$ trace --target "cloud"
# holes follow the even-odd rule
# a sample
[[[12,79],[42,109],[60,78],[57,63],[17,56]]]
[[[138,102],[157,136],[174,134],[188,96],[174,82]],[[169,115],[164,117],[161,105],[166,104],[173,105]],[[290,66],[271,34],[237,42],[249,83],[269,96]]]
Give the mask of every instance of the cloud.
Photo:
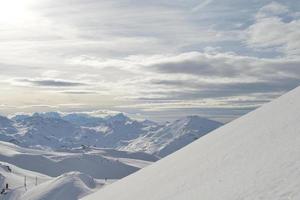
[[[156,101],[163,100],[167,101],[178,100],[195,100],[211,98],[227,98],[241,96],[249,97],[254,96],[260,100],[260,94],[271,95],[272,98],[296,87],[300,84],[300,59],[284,58],[270,59],[236,55],[228,53],[219,53],[209,54],[201,52],[187,52],[187,53],[170,56],[154,56],[152,61],[148,60],[144,66],[140,66],[141,73],[149,70],[153,75],[149,74],[147,78],[141,79],[138,81],[127,82],[127,87],[133,86],[135,93],[130,95],[129,99],[134,99],[138,101]]]
[[[18,79],[14,81],[18,82],[28,84],[35,86],[44,87],[73,87],[84,86],[88,85],[86,83],[71,81],[64,80],[46,79]]]
[[[206,76],[230,77],[239,75],[237,68],[240,68],[240,66],[235,66],[234,63],[230,63],[230,61],[234,60],[238,61],[238,56],[227,54],[209,54],[198,52],[189,52],[173,56],[169,56],[162,59],[158,59],[155,63],[149,65],[149,67],[162,73],[179,73]]]
[[[256,19],[255,23],[250,26],[246,31],[247,37],[246,43],[247,43],[249,47],[263,50],[274,51],[280,52],[289,56],[300,56],[300,17],[292,17],[293,13],[289,11],[287,7],[281,4],[273,2],[267,5],[260,9],[256,15]]]
[[[258,13],[256,15],[257,18],[262,18],[276,16],[280,15],[287,14],[289,11],[288,7],[284,5],[274,1],[266,5],[259,9]]]
[[[77,112],[77,113],[86,114],[96,117],[103,117],[115,115],[121,113],[120,111],[110,110],[101,109],[101,110],[88,111],[84,112],[85,111],[81,112]]]
[[[260,58],[252,56],[244,56],[229,52],[220,52],[216,51],[210,52],[202,52],[195,51],[176,54],[144,55],[129,56],[121,59],[108,59],[101,61],[101,59],[93,58],[96,63],[101,66],[103,74],[112,63],[122,66],[122,71],[130,70],[132,73],[128,76],[123,76],[124,73],[113,72],[117,74],[116,81],[112,82],[103,81],[103,85],[109,85],[108,93],[113,94],[119,94],[117,99],[124,100],[134,101],[154,100],[191,100],[193,99],[227,97],[243,95],[249,96],[263,93],[280,95],[284,92],[293,88],[300,84],[300,68],[298,67],[300,63],[300,59],[296,58]]]
[[[98,94],[98,92],[97,91],[83,90],[78,90],[76,91],[73,90],[69,91],[63,91],[60,93],[69,94],[78,95],[93,94]]]
[[[276,58],[271,59],[267,58],[261,58],[239,55],[230,53],[212,53],[214,54],[199,52],[188,52],[176,55],[160,56],[156,56],[158,59],[154,57],[153,61],[146,62],[141,68],[164,74],[185,74],[203,78],[208,78],[214,81],[217,79],[221,81],[223,77],[231,81],[237,79],[245,81],[253,80],[254,81],[258,80],[262,77],[272,77],[272,75],[281,76],[286,75],[292,77],[296,74],[300,73],[298,66],[300,62],[300,59],[296,58],[295,59],[289,58]],[[163,80],[167,82],[167,79]]]
[[[214,1],[212,0],[205,0],[203,1],[199,4],[195,6],[192,10],[192,12],[196,12],[199,11],[204,8],[208,5]]]

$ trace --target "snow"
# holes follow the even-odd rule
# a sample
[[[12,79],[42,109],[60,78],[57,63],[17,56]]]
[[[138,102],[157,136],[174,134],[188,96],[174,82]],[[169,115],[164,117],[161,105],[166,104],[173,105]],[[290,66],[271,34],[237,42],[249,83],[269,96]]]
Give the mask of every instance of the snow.
[[[52,180],[51,180],[32,188],[23,195],[21,196],[22,200],[53,200],[58,199],[71,200],[78,199],[83,196],[87,194],[91,193],[96,186],[96,183],[93,178],[85,174],[77,172],[71,172],[62,175]]]
[[[6,191],[5,195],[0,195],[1,200],[5,199],[10,200],[21,199],[20,196],[26,192],[25,188],[24,187],[24,177],[26,176],[27,183],[27,187],[29,188],[34,186],[35,184],[36,178],[40,184],[41,183],[48,181],[52,178],[45,175],[20,168],[9,163],[1,162],[0,163],[0,183],[1,191],[3,187],[4,189],[7,182],[9,185],[9,190],[6,190]],[[10,172],[7,167],[9,167],[12,171]]]
[[[79,148],[57,151],[49,151],[25,148],[6,142],[0,142],[0,189],[5,187],[5,183],[9,183],[9,190],[6,190],[5,195],[0,195],[0,200],[51,200],[56,199],[75,200],[93,192],[102,187],[128,175],[150,164],[159,159],[157,157],[141,152],[134,153],[115,150],[113,149],[87,148]],[[24,178],[26,175],[27,187],[24,187]],[[34,185],[37,177],[38,185]],[[7,165],[12,171],[8,171]]]
[[[35,113],[31,115],[19,115],[9,118],[0,116],[0,164],[0,186],[5,187],[5,183],[9,183],[10,189],[0,196],[0,200],[50,200],[55,199],[76,200],[137,171],[159,160],[161,156],[165,156],[192,142],[197,138],[201,137],[223,124],[210,120],[194,116],[182,118],[171,123],[159,124],[148,120],[138,121],[130,118],[123,114],[119,114],[102,118],[76,113],[65,115],[55,112]],[[24,187],[24,179],[26,175],[27,187]],[[7,166],[13,168],[12,172],[7,171]],[[35,184],[36,177],[39,182]]]
[[[148,120],[140,121],[134,120],[121,113],[103,118],[91,116],[86,114],[75,113],[64,115],[57,112],[48,112],[44,113],[35,113],[32,115],[18,115],[9,119],[5,117],[0,117],[0,141],[10,142],[20,146],[38,149],[42,149],[55,150],[77,148],[83,146],[91,146],[103,148],[111,148],[128,151],[136,152],[141,151],[163,157],[175,151],[192,142],[196,139],[206,134],[212,130],[222,125],[218,122],[195,116],[186,117],[175,121],[171,123],[159,124]]]
[[[71,172],[63,174],[59,177],[53,178],[34,172],[22,169],[16,166],[6,163],[0,162],[0,182],[1,188],[5,188],[5,184],[8,183],[10,188],[4,194],[0,195],[0,199],[3,200],[52,200],[56,199],[73,200],[77,199],[91,193],[105,185],[106,183],[95,180],[90,176],[82,173],[76,172]],[[7,169],[8,165],[12,170],[10,173]],[[26,189],[24,183],[24,178],[26,175]]]
[[[103,179],[107,178],[112,179],[119,179],[132,173],[140,169],[141,168],[134,165],[128,164],[128,161],[124,162],[118,159],[127,158],[140,163],[140,160],[145,161],[150,164],[158,159],[156,157],[143,153],[132,153],[106,149],[91,149],[87,151],[78,149],[77,151],[63,151],[59,152],[38,150],[28,149],[19,147],[10,143],[0,142],[0,160],[6,162],[7,162],[25,169],[38,172],[52,177],[56,177],[64,173],[75,171],[79,171],[88,174],[94,178]]]
[[[113,200],[130,200],[134,199],[153,200],[178,200],[187,199],[192,200],[205,199],[222,200],[226,199],[230,200],[239,199],[247,200],[262,199],[282,200],[287,199],[300,199],[300,120],[300,87],[276,100],[206,135],[190,145],[143,169],[83,199],[88,200],[108,199]]]
[[[104,120],[101,118],[95,117],[85,114],[72,113],[67,115],[66,115],[62,117],[61,118],[67,121],[77,125],[82,126],[93,127],[98,126],[104,123]]]
[[[199,117],[200,116],[188,116],[167,124],[163,126],[157,130],[155,129],[144,135],[129,142],[129,144],[125,146],[120,148],[120,149],[128,151],[141,151],[163,157],[172,153],[201,137],[222,125],[221,123],[211,120]]]

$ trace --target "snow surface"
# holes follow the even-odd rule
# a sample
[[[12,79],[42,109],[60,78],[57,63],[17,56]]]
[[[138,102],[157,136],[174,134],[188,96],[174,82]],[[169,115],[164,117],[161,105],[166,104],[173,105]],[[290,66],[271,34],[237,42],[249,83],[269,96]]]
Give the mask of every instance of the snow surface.
[[[10,189],[0,196],[0,200],[51,200],[56,199],[75,200],[93,192],[102,187],[131,174],[157,161],[160,157],[171,153],[186,145],[221,125],[217,122],[195,116],[182,118],[171,123],[160,124],[147,120],[141,121],[133,120],[123,114],[119,114],[102,118],[76,113],[65,115],[55,112],[35,113],[31,115],[19,115],[9,118],[0,116],[0,162],[4,164],[0,166],[0,185],[3,189],[8,182]],[[24,176],[28,182],[25,189],[24,185]],[[7,166],[13,168],[12,172],[7,171]],[[39,185],[34,185],[37,177]]]
[[[130,141],[128,145],[120,148],[120,149],[128,151],[141,151],[157,155],[160,157],[163,157],[172,153],[178,150],[194,141],[222,125],[221,123],[211,120],[199,117],[200,116],[188,116],[175,121],[173,123],[169,123],[162,127],[157,130],[150,131],[147,134]]]
[[[6,190],[5,194],[0,195],[0,200],[54,200],[58,199],[69,200],[75,200],[93,192],[102,187],[128,175],[158,160],[158,157],[141,152],[135,153],[120,151],[112,149],[82,148],[63,150],[59,152],[31,149],[29,149],[5,142],[0,142],[0,189],[5,188],[5,184],[9,183],[9,190]],[[26,175],[27,187],[24,187],[24,178]],[[37,177],[38,185],[34,185]],[[8,171],[8,166],[12,171]]]
[[[62,175],[54,179],[41,184],[36,187],[34,187],[21,196],[22,200],[57,200],[61,199],[66,200],[73,200],[78,199],[83,196],[91,193],[96,186],[96,183],[92,177],[78,172],[71,172]]]
[[[95,178],[102,179],[108,178],[109,179],[120,179],[140,169],[140,167],[136,167],[135,161],[140,164],[141,160],[150,163],[159,160],[154,156],[152,156],[145,153],[131,153],[108,149],[95,149],[97,148],[86,150],[78,149],[58,152],[28,149],[4,142],[0,142],[0,160],[20,167],[29,170],[38,172],[52,177],[56,177],[68,172],[77,171],[87,174]],[[133,164],[127,161],[122,162],[121,158],[126,158],[131,159]]]
[[[1,162],[0,163],[0,189],[5,188],[5,184],[7,183],[9,184],[9,188],[10,189],[6,190],[5,195],[4,194],[0,195],[0,199],[3,200],[12,200],[23,199],[19,197],[26,192],[25,188],[24,187],[24,177],[26,176],[27,183],[27,187],[30,188],[34,186],[37,178],[38,182],[41,183],[51,180],[51,177],[38,173],[20,168],[9,163]],[[9,167],[12,171],[10,172],[7,167]]]
[[[0,162],[0,184],[1,189],[5,188],[5,184],[8,183],[10,188],[3,193],[5,194],[0,194],[0,199],[3,200],[54,200],[58,199],[69,200],[75,200],[86,195],[91,193],[105,185],[106,184],[99,181],[94,180],[91,176],[81,173],[77,172],[70,172],[62,175],[56,178],[53,178],[37,173],[19,168],[19,167],[6,163]],[[26,189],[24,183],[24,178],[26,175]],[[12,170],[11,173],[7,168],[8,165]]]
[[[93,192],[102,187],[128,175],[135,172],[141,168],[151,164],[159,158],[142,152],[133,153],[110,149],[88,148],[80,148],[58,151],[48,151],[24,148],[7,142],[0,142],[0,190],[4,189],[7,182],[9,185],[9,190],[5,190],[5,194],[0,195],[0,200],[54,200],[58,199],[69,200],[75,200]],[[24,187],[24,178],[26,175],[27,187]],[[37,177],[38,185],[34,185]],[[13,171],[9,171],[8,167]]]
[[[15,116],[10,119],[0,116],[0,141],[4,141],[13,143],[23,147],[54,150],[76,148],[83,146],[90,146],[104,148],[111,148],[133,152],[142,151],[162,157],[167,155],[179,149],[216,128],[222,125],[221,123],[195,116],[186,117],[179,120],[161,125],[148,120],[140,121],[134,120],[123,114],[119,114],[103,118],[90,116],[86,114],[76,114],[76,113],[65,115],[55,112],[49,112],[47,113],[35,113],[32,115],[19,115]]]
[[[101,199],[112,200],[130,200],[134,199],[153,200],[196,200],[200,199],[211,200],[239,200],[268,199],[277,200],[300,199],[300,103],[300,87],[276,100],[216,130],[184,148],[165,158],[89,196],[82,200],[97,200]]]

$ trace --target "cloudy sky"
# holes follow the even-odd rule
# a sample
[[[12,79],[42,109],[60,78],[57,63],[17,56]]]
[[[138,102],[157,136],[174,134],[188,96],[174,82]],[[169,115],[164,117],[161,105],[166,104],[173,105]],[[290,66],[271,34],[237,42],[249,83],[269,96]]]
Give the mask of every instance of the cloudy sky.
[[[9,115],[19,112],[50,111],[58,110],[65,112],[75,111],[101,113],[111,110],[125,112],[138,117],[144,117],[156,120],[170,120],[183,115],[196,114],[224,121],[229,121],[267,102],[300,84],[300,0],[280,0],[276,1],[262,0],[98,0],[0,0],[0,114]]]

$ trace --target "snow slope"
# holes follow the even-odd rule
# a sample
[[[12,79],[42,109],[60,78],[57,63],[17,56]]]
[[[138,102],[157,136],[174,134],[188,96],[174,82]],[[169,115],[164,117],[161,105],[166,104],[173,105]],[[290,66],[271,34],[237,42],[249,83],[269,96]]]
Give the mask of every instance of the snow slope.
[[[7,142],[0,142],[0,192],[7,182],[10,188],[4,194],[0,195],[0,200],[52,200],[56,199],[75,200],[93,192],[103,186],[111,183],[118,179],[122,178],[146,166],[151,164],[159,158],[142,152],[132,153],[110,149],[88,148],[78,148],[66,150],[62,150],[58,152],[24,148]],[[25,190],[24,181],[25,175],[27,182],[27,190]],[[38,185],[34,185],[37,177]]]
[[[3,199],[10,200],[19,199],[22,194],[26,192],[26,191],[24,187],[24,177],[26,176],[27,183],[27,187],[30,188],[34,186],[37,178],[39,184],[50,180],[52,178],[45,175],[20,168],[9,163],[0,162],[0,185],[1,191],[4,187],[5,189],[5,184],[8,183],[9,184],[9,188],[10,189],[6,190],[5,195],[4,194],[0,195],[0,199],[3,200]],[[8,167],[12,170],[13,171],[8,171]]]
[[[150,131],[146,134],[131,141],[126,145],[120,149],[128,151],[141,151],[156,155],[160,157],[163,157],[172,153],[178,150],[194,141],[215,129],[221,126],[222,124],[218,122],[197,116],[188,116],[167,124],[163,126],[157,130]]]
[[[276,100],[216,130],[184,148],[144,169],[113,184],[83,199],[88,200],[108,199],[113,200],[130,200],[134,199],[153,200],[196,200],[200,199],[209,200],[236,200],[241,199],[245,200],[262,199],[282,200],[287,199],[300,199],[300,108],[300,87]]]
[[[3,193],[5,194],[0,194],[0,199],[3,200],[53,200],[57,199],[72,200],[80,199],[79,198],[91,193],[96,189],[103,187],[106,183],[104,182],[96,181],[90,176],[82,173],[76,172],[71,172],[63,174],[61,176],[54,178],[50,177],[34,172],[22,169],[16,166],[6,163],[0,162],[0,189],[5,188],[5,184],[8,183],[10,188]],[[24,178],[26,175],[26,189],[24,183]],[[8,170],[8,167],[13,170],[11,171]]]
[[[111,179],[120,179],[140,169],[135,163],[140,163],[142,160],[150,164],[158,159],[156,157],[143,153],[131,153],[107,149],[94,149],[84,150],[80,149],[64,151],[59,152],[38,150],[28,149],[4,142],[0,142],[0,161],[6,162],[28,170],[38,172],[52,177],[56,177],[68,172],[77,171],[87,174],[95,178],[102,179],[106,178]],[[131,159],[131,164],[127,160],[122,163],[122,158]]]
[[[24,194],[22,195],[20,199],[25,200],[57,200],[61,199],[66,200],[75,200],[88,194],[91,193],[96,186],[96,183],[93,178],[85,174],[77,172],[71,172],[62,175],[49,181],[45,182],[41,184],[36,187],[33,187]]]

